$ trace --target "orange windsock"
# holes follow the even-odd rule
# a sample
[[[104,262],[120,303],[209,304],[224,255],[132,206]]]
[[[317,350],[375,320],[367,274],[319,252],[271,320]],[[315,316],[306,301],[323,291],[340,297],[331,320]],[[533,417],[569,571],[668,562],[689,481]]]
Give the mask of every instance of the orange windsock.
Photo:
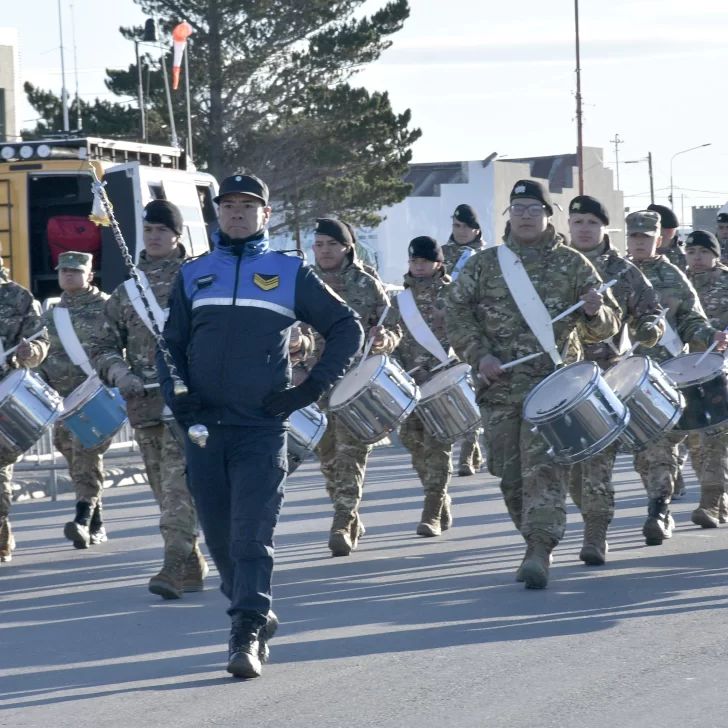
[[[175,27],[173,31],[173,44],[174,48],[173,71],[173,89],[177,90],[179,85],[181,66],[187,39],[194,31],[190,24],[185,21]]]

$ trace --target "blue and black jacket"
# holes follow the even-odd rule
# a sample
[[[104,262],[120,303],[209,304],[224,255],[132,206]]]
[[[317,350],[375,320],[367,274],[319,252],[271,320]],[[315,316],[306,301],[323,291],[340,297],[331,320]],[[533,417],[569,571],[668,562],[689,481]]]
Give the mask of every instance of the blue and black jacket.
[[[262,400],[270,393],[285,390],[292,380],[289,350],[290,326],[297,320],[309,324],[325,338],[326,345],[323,357],[308,375],[324,392],[346,372],[362,345],[363,335],[356,313],[334,294],[300,258],[273,251],[268,246],[267,233],[261,233],[242,244],[218,246],[211,252],[188,262],[181,269],[169,299],[169,317],[164,330],[164,337],[176,368],[190,390],[201,398],[202,406],[195,420],[201,424],[281,426],[281,419],[267,417],[262,410]],[[173,396],[173,383],[162,357],[158,352],[157,360],[161,386],[167,403]]]

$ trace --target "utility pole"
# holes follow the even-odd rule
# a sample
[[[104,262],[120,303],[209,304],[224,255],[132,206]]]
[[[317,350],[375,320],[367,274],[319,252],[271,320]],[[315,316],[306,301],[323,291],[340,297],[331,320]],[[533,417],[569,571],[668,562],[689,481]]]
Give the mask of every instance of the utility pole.
[[[613,143],[615,147],[616,171],[616,176],[617,190],[621,189],[620,188],[619,167],[619,145],[625,141],[620,139],[618,134],[615,134],[615,138],[609,142]]]
[[[579,18],[579,0],[575,0],[575,30],[576,52],[576,93],[577,109],[576,113],[577,117],[577,149],[579,182],[579,194],[584,195],[583,143],[582,110],[580,51]]]
[[[647,156],[649,172],[650,188],[650,194],[651,204],[655,204],[654,187],[653,167],[652,162],[652,156],[651,152],[648,152],[648,158]]]
[[[65,133],[70,131],[69,111],[68,106],[68,97],[66,85],[65,66],[63,39],[62,4],[61,0],[58,0],[58,12],[59,22],[60,44],[61,62],[62,78],[62,100],[63,122],[63,126]]]
[[[77,118],[77,129],[82,131],[82,115],[80,98],[77,53],[77,48],[75,28],[75,23],[74,6],[73,3],[70,4],[72,27],[73,53],[74,57],[74,68],[76,92]]]

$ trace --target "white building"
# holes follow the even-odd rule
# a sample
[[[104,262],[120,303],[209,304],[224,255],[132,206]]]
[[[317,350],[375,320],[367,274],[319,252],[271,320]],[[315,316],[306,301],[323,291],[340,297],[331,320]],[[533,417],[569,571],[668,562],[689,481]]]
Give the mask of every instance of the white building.
[[[22,98],[22,87],[20,79],[20,62],[18,33],[15,28],[0,28],[0,141],[14,141],[20,139],[21,122],[20,118]]]

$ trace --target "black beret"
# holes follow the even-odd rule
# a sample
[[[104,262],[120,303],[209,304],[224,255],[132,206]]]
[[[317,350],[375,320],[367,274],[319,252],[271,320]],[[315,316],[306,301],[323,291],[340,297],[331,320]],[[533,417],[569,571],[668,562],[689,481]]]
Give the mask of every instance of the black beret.
[[[224,178],[220,185],[218,196],[214,198],[214,202],[218,204],[223,196],[236,193],[248,195],[259,199],[267,206],[269,198],[269,191],[267,185],[255,175],[238,174]]]
[[[466,225],[472,229],[480,229],[480,225],[478,215],[472,206],[467,204],[459,204],[455,210],[453,217],[456,220]]]
[[[662,228],[671,229],[679,227],[679,221],[673,210],[666,206],[655,204],[650,204],[647,209],[656,212],[660,215]]]
[[[438,242],[433,237],[427,236],[421,236],[413,239],[410,243],[408,251],[410,258],[421,258],[435,262],[444,262],[444,257],[442,249]]]
[[[721,257],[721,248],[718,240],[714,234],[707,231],[697,230],[690,234],[686,241],[686,248],[700,246],[712,252],[717,257]]]
[[[184,227],[184,223],[182,215],[178,207],[169,201],[160,199],[152,201],[146,205],[143,215],[144,222],[151,224],[159,224],[164,225],[178,235],[182,235]]]
[[[510,196],[511,202],[516,199],[522,198],[535,199],[540,201],[544,206],[548,216],[553,216],[553,207],[549,192],[538,182],[534,180],[519,180],[514,186]]]
[[[318,218],[316,222],[315,234],[326,235],[336,240],[343,246],[350,247],[355,243],[347,224],[335,219],[327,218]]]
[[[717,223],[728,223],[728,213],[724,212],[722,212],[718,214],[717,219]]]
[[[574,198],[569,205],[569,213],[588,214],[592,214],[601,220],[604,225],[609,225],[609,218],[607,210],[604,207],[596,198],[588,195],[581,195]]]

